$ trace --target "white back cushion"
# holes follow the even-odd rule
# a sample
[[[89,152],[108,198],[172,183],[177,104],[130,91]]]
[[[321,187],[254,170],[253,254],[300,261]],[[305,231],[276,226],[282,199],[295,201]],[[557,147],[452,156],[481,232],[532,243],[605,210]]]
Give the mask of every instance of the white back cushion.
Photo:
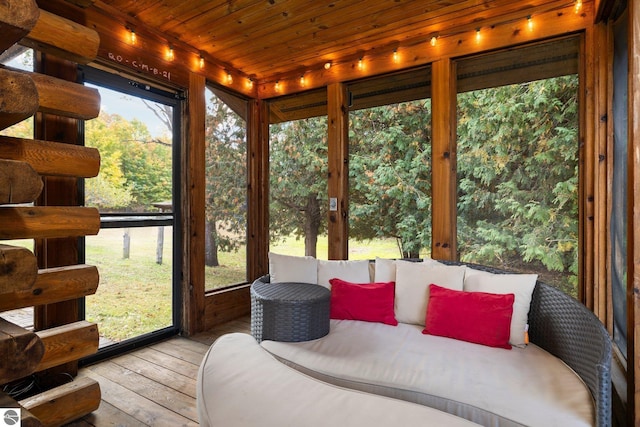
[[[369,264],[368,260],[349,261],[347,260],[318,260],[317,276],[318,280],[317,284],[324,286],[330,289],[331,288],[329,280],[333,278],[337,278],[354,283],[370,283]]]
[[[269,268],[270,280],[272,283],[297,282],[317,284],[318,280],[317,272],[318,270],[318,261],[314,257],[306,256],[305,257],[285,255],[269,252]]]
[[[498,294],[514,294],[515,297],[511,322],[510,343],[512,345],[521,347],[526,345],[525,333],[533,290],[534,290],[538,275],[536,274],[496,274],[482,271],[467,267],[464,282],[464,290],[474,292],[484,292]]]
[[[420,325],[425,325],[426,314],[429,295],[429,285],[434,284],[454,290],[462,290],[465,270],[465,266],[448,266],[440,264],[434,264],[419,262],[397,261],[396,266],[395,311],[398,322]]]

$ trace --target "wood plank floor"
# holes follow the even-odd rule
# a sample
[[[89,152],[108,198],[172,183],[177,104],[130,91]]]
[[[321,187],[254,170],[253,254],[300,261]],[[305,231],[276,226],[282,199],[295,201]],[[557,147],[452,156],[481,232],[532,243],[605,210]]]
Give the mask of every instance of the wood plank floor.
[[[209,346],[221,335],[231,332],[250,332],[250,317],[246,316],[192,337],[174,337],[164,341],[81,369],[79,375],[92,378],[99,382],[102,395],[102,403],[97,411],[66,426],[81,427],[94,426],[98,427],[109,426],[197,426],[196,399],[196,378],[200,363]]]

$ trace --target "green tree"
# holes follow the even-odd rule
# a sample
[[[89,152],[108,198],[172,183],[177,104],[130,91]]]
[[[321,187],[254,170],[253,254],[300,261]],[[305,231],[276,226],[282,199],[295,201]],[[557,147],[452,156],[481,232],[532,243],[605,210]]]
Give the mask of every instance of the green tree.
[[[98,207],[104,211],[127,209],[134,211],[149,211],[152,203],[170,200],[172,192],[171,143],[152,138],[145,124],[136,119],[129,121],[119,115],[102,112],[98,118],[86,122],[85,133],[86,145],[97,148],[101,156],[101,168],[98,177],[86,181],[86,204]]]
[[[349,226],[350,238],[362,240],[377,238],[396,238],[401,257],[419,257],[420,250],[430,247],[431,235],[431,115],[430,100],[419,100],[351,112],[350,141],[350,207]]]
[[[521,261],[539,263],[549,270],[577,274],[578,208],[577,190],[578,182],[578,115],[577,103],[578,81],[576,75],[471,92],[458,95],[458,163],[459,193],[458,244],[464,260],[514,267]]]
[[[219,266],[218,250],[228,251],[237,250],[241,245],[246,243],[246,225],[247,203],[246,199],[247,171],[246,122],[215,95],[211,94],[207,107],[205,135],[206,151],[205,155],[206,179],[206,220],[205,265],[210,266]]]
[[[284,123],[271,126],[270,151],[270,233],[272,240],[292,235],[305,238],[305,255],[316,256],[316,247],[320,230],[326,226],[327,198],[327,156],[327,117],[318,117]]]

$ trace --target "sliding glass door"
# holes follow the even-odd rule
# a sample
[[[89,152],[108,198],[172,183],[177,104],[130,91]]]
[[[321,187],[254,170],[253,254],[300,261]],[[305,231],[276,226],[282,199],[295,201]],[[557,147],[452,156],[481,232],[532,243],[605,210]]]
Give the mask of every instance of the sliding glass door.
[[[98,324],[101,338],[100,351],[110,353],[176,333],[179,322],[180,233],[179,226],[179,171],[180,95],[93,69],[85,69],[84,74],[85,84],[98,89],[101,96],[101,112],[99,117],[85,123],[85,145],[99,149],[101,156],[101,169],[98,177],[86,181],[84,188],[85,205],[99,208],[101,215],[101,229],[98,235],[85,238],[84,249],[85,263],[98,266],[100,274],[100,283],[96,294],[85,299],[84,312],[86,319]]]

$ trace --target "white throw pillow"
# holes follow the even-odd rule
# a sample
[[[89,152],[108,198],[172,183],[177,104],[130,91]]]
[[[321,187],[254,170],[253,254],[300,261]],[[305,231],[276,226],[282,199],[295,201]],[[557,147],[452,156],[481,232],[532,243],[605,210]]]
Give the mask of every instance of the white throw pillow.
[[[510,338],[509,341],[511,345],[521,347],[526,346],[525,333],[528,322],[528,314],[530,307],[532,295],[538,276],[537,274],[496,274],[482,271],[467,267],[464,282],[464,290],[472,292],[484,292],[498,294],[515,294],[511,324]]]
[[[395,260],[391,259],[380,258],[376,257],[374,267],[375,265],[375,271],[373,281],[378,282],[395,282],[396,278],[396,273]]]
[[[326,287],[330,289],[331,287],[329,280],[333,278],[338,278],[348,282],[357,283],[370,283],[369,264],[368,260],[349,261],[347,260],[319,260],[318,263],[317,274],[318,284]]]
[[[318,261],[314,257],[306,256],[303,257],[278,254],[269,251],[269,268],[270,280],[272,283],[295,282],[318,284],[318,279],[317,273],[318,271]]]
[[[465,270],[465,266],[432,265],[421,262],[405,262],[397,261],[396,267],[395,310],[398,322],[420,325],[424,326],[426,317],[429,294],[429,285],[434,284],[454,290],[462,290]]]

